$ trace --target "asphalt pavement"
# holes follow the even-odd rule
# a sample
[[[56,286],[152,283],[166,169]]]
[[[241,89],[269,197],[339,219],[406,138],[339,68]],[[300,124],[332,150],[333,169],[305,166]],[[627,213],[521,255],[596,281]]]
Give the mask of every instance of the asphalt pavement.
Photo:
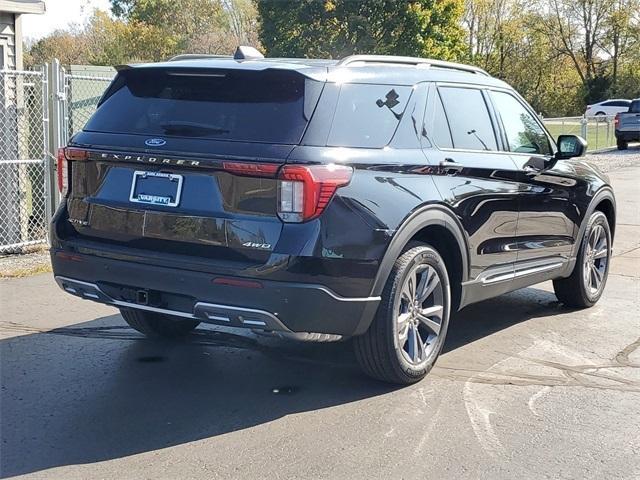
[[[59,479],[116,478],[226,479],[283,478],[394,479],[399,478],[514,479],[625,479],[640,478],[640,165],[610,171],[619,206],[614,257],[605,294],[595,308],[571,312],[558,303],[548,282],[469,307],[453,318],[444,353],[427,379],[408,388],[389,387],[367,379],[358,370],[349,344],[300,344],[208,327],[200,329],[189,340],[176,343],[150,341],[128,328],[115,309],[74,298],[60,291],[49,274],[0,281],[0,477]]]

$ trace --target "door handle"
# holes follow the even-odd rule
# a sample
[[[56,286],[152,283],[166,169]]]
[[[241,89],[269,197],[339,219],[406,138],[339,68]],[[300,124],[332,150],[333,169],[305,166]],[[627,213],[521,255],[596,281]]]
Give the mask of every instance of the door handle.
[[[451,158],[446,158],[440,162],[439,165],[443,172],[448,175],[454,175],[458,173],[463,169],[463,165],[456,162]]]

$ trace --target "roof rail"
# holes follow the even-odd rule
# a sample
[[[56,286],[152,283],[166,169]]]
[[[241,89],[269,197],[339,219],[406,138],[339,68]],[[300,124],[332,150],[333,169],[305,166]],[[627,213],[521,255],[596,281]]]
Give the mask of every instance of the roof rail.
[[[203,54],[179,54],[169,59],[169,61],[191,60],[218,59],[230,59],[234,57],[227,55]]]
[[[490,76],[486,71],[478,67],[446,61],[431,59],[417,57],[378,55],[353,55],[344,58],[338,62],[338,66],[347,66],[356,63],[378,63],[389,64],[412,65],[423,65],[431,67],[451,69],[488,76]]]

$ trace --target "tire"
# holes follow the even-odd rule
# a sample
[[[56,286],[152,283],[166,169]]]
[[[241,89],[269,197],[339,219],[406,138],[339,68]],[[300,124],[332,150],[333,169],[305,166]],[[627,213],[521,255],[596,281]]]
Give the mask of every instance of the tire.
[[[628,146],[628,143],[623,140],[617,140],[617,149],[620,150],[627,150]]]
[[[396,261],[383,290],[381,303],[372,323],[366,333],[354,338],[354,347],[357,361],[368,376],[385,382],[404,385],[412,384],[424,378],[433,367],[442,349],[448,327],[451,302],[449,279],[445,264],[439,253],[432,246],[421,244],[404,252]],[[420,293],[428,295],[421,301],[408,302],[409,280],[413,274],[414,299],[421,297]],[[418,316],[418,311],[423,314],[421,322]],[[434,273],[439,283],[435,284]],[[400,322],[402,316],[405,321]]]
[[[201,322],[181,319],[158,313],[135,309],[121,308],[120,311],[123,318],[130,326],[139,332],[149,337],[156,338],[178,338],[186,335],[196,328]]]
[[[602,212],[596,211],[590,217],[582,239],[575,267],[572,273],[569,277],[552,281],[557,299],[566,306],[574,308],[587,308],[593,306],[600,298],[604,290],[607,280],[611,257],[611,250],[612,240],[610,228],[607,218]],[[596,237],[605,240],[606,244],[591,245]],[[595,279],[600,279],[597,288],[593,288]],[[598,257],[599,252],[604,252],[604,257]]]

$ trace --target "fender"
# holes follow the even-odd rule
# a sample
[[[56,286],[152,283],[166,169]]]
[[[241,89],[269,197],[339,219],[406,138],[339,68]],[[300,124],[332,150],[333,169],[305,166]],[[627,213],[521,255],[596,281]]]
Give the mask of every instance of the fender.
[[[571,253],[571,260],[574,264],[577,257],[579,249],[590,217],[596,209],[597,205],[605,199],[611,201],[613,207],[614,219],[616,215],[616,203],[614,193],[612,189],[609,185],[607,185],[600,188],[592,198],[583,217],[579,231]],[[612,241],[614,235],[615,225],[611,226],[612,234]],[[567,275],[572,273],[573,268],[571,268]]]
[[[380,296],[395,262],[404,248],[414,235],[424,228],[429,226],[436,225],[444,227],[455,237],[462,261],[462,282],[467,281],[469,269],[469,250],[462,226],[454,213],[442,205],[428,205],[415,210],[405,219],[392,238],[381,262],[371,292],[371,296]]]

